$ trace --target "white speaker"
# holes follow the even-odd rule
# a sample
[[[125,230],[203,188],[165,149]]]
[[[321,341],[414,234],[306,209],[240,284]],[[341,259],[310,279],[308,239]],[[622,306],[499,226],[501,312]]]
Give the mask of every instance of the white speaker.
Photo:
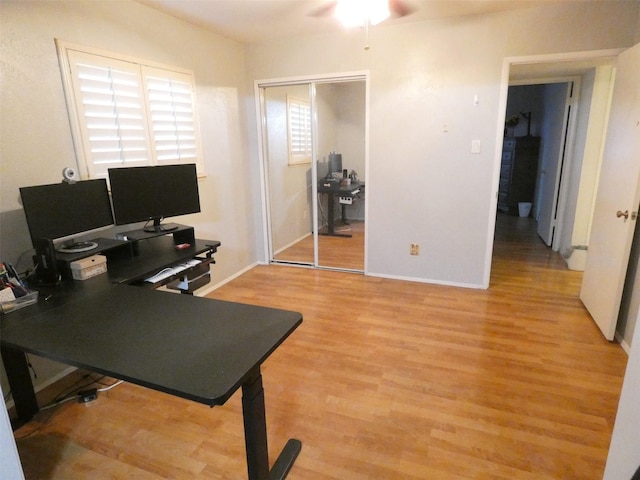
[[[62,173],[64,181],[69,183],[74,182],[77,180],[77,173],[75,169],[71,167],[67,167],[63,169]]]

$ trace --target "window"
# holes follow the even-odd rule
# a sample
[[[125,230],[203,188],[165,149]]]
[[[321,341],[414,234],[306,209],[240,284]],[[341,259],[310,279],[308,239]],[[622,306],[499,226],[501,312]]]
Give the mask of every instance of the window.
[[[312,147],[311,138],[311,110],[309,101],[304,99],[291,96],[287,96],[288,143],[289,155],[289,165],[294,165],[307,164],[311,163],[311,151]]]
[[[172,67],[161,66],[115,54],[103,52],[57,41],[57,45],[75,148],[79,167],[87,178],[107,178],[108,168],[187,163],[195,163],[202,172],[198,128],[195,107],[195,85],[192,72]]]

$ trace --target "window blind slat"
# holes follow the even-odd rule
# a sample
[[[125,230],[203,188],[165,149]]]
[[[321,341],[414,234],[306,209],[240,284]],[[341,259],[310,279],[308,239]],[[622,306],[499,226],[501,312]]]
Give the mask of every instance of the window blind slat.
[[[311,137],[311,110],[308,100],[287,96],[287,104],[289,139],[289,163],[294,164],[307,163],[311,161],[312,138]]]
[[[174,79],[165,79],[149,74],[146,79],[151,119],[151,125],[158,162],[183,162],[197,158],[197,148],[194,117],[192,88],[189,83]]]
[[[106,177],[108,167],[200,162],[199,143],[195,106],[193,75],[138,63],[134,60],[117,58],[104,53],[84,51],[74,48],[64,48],[70,68],[71,88],[74,100],[68,107],[75,106],[78,121],[73,136],[80,128],[79,143],[91,178]]]

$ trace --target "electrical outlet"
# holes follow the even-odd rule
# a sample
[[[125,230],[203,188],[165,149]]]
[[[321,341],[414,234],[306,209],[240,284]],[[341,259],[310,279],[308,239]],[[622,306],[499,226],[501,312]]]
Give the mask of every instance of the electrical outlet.
[[[420,250],[419,244],[413,243],[410,246],[410,255],[419,255],[419,248]]]

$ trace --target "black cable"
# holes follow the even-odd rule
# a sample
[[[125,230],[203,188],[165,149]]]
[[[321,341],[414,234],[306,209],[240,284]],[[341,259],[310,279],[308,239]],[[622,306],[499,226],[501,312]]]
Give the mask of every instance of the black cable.
[[[92,378],[90,373],[83,375],[83,376],[72,384],[63,389],[47,404],[40,408],[40,411],[50,410],[47,416],[39,421],[39,425],[37,427],[25,434],[20,436],[14,436],[15,440],[20,440],[29,437],[40,430],[49,422],[56,410],[54,407],[78,397],[78,392],[96,383],[105,384],[100,382],[107,376],[102,375],[96,379]],[[111,388],[122,381],[116,381],[109,385],[107,389]],[[89,382],[82,385],[77,385],[79,384],[87,379],[90,378]]]
[[[20,264],[21,261],[24,256],[28,253],[35,252],[35,249],[32,248],[21,253],[18,258],[15,265],[16,270],[19,272]],[[22,277],[25,278],[28,276],[31,270],[30,268],[26,268],[24,272],[22,273]]]
[[[25,355],[28,367],[32,370],[34,378],[38,378],[38,377],[37,373],[30,360],[29,356],[30,355],[25,353]]]

